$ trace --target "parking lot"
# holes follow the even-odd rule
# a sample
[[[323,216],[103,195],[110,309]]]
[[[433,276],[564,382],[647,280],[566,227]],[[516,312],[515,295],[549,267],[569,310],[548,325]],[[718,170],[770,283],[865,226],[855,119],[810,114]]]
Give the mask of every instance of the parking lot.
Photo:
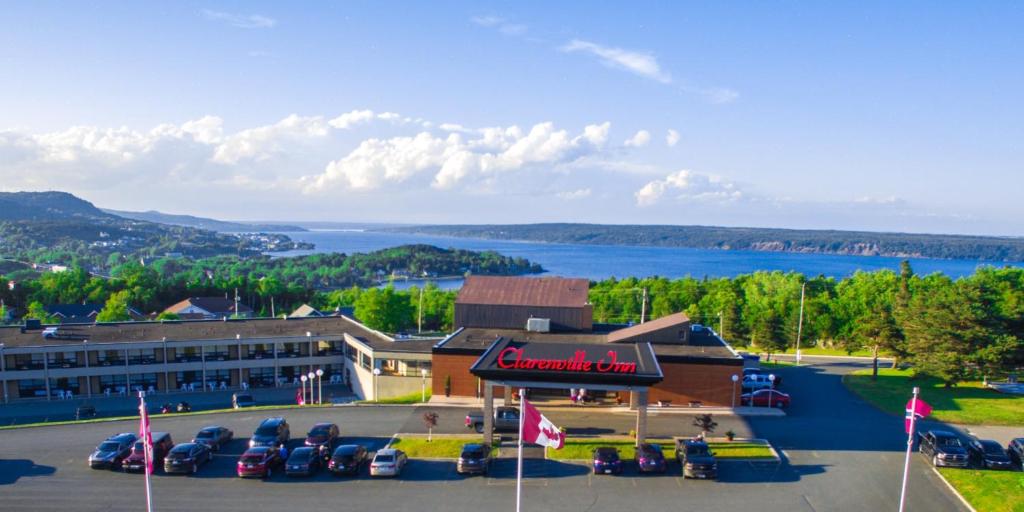
[[[787,390],[795,396],[789,417],[717,417],[719,433],[732,428],[738,435],[768,438],[784,457],[781,462],[722,462],[718,482],[683,480],[674,464],[667,475],[637,475],[629,470],[622,476],[592,475],[586,463],[528,460],[525,465],[524,509],[560,511],[654,509],[724,511],[861,510],[893,509],[898,500],[903,454],[902,419],[885,415],[849,396],[837,377],[857,364],[836,361],[811,368],[783,369]],[[324,473],[308,479],[292,479],[279,474],[266,481],[237,479],[234,466],[255,426],[269,413],[255,411],[187,417],[153,416],[153,430],[170,432],[176,442],[186,442],[204,424],[221,424],[235,431],[235,440],[194,476],[153,475],[153,497],[158,510],[318,509],[465,510],[514,507],[515,463],[513,459],[499,460],[488,477],[465,477],[455,474],[454,461],[412,460],[400,479],[371,479],[365,473],[357,478],[335,478]],[[97,442],[114,433],[137,431],[136,421],[0,431],[0,494],[5,510],[139,510],[144,500],[143,476],[86,468],[86,458]],[[366,444],[371,450],[383,447],[395,432],[424,432],[420,407],[341,407],[274,412],[288,418],[295,445],[318,420],[339,423],[344,441]],[[965,510],[918,455],[913,457],[908,510]],[[551,412],[548,416],[574,434],[623,434],[633,427],[633,417],[591,409]],[[688,415],[654,414],[649,425],[651,436],[691,435],[697,432]],[[440,408],[441,421],[437,432],[465,433],[462,421],[466,409]]]

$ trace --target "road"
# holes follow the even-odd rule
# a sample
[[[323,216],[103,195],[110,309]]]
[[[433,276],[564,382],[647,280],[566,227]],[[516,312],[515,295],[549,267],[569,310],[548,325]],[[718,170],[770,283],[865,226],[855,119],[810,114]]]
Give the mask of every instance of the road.
[[[785,457],[781,463],[722,463],[720,482],[706,482],[678,479],[678,466],[667,476],[593,476],[585,465],[536,460],[527,462],[523,509],[562,511],[606,510],[797,511],[895,510],[898,499],[904,444],[902,419],[887,415],[856,399],[841,386],[840,375],[866,363],[831,359],[814,362],[814,366],[779,370],[794,401],[789,417],[718,417],[718,433],[732,428],[741,436],[769,438]],[[253,428],[267,413],[244,412],[191,417],[154,417],[154,430],[169,431],[177,442],[185,441],[201,426],[217,422],[235,430],[237,439],[194,477],[154,475],[153,493],[159,510],[291,510],[296,508],[342,510],[384,509],[410,511],[511,509],[514,501],[514,460],[499,461],[491,477],[463,477],[456,475],[451,461],[418,460],[410,463],[407,474],[397,480],[335,479],[323,474],[304,481],[275,476],[267,482],[234,478],[234,464]],[[85,458],[98,441],[112,433],[138,430],[136,421],[34,428],[0,432],[0,495],[4,510],[140,510],[144,499],[142,476],[87,469]],[[299,437],[316,421],[337,421],[345,438],[379,448],[396,432],[423,432],[420,407],[340,407],[331,409],[282,411],[292,425],[293,437]],[[965,510],[916,453],[910,478],[908,510],[947,511]],[[557,424],[569,426],[569,433],[625,433],[633,427],[633,416],[594,409],[550,412],[549,417]],[[691,415],[655,414],[649,419],[651,436],[694,435]],[[443,408],[438,432],[463,433],[463,409]]]

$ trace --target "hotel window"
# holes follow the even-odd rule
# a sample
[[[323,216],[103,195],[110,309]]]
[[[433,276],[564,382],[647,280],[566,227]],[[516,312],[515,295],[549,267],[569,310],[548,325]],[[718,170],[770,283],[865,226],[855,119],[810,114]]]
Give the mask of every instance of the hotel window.
[[[371,358],[365,354],[359,351],[359,365],[366,369],[369,370],[371,369]]]
[[[202,360],[201,347],[189,346],[187,347],[178,347],[176,354],[176,362],[196,362]]]
[[[125,375],[117,374],[119,375],[102,375],[99,377],[100,389],[103,393],[118,394],[123,393],[127,394],[127,380]]]
[[[97,352],[97,360],[100,366],[122,365],[125,363],[124,359],[123,352],[119,350],[101,350]]]
[[[58,391],[71,391],[74,396],[80,395],[80,389],[79,380],[76,376],[75,378],[57,378],[51,379],[51,390],[55,395],[59,396]]]
[[[274,368],[255,368],[249,370],[249,376],[248,380],[251,387],[274,387]]]
[[[229,359],[229,347],[225,345],[216,345],[214,346],[207,346],[203,348],[206,361],[224,361]]]
[[[129,364],[135,365],[144,364],[153,364],[157,362],[156,353],[156,349],[133,349],[129,351]]]
[[[268,344],[256,344],[248,346],[248,359],[257,359],[272,358],[274,357],[272,345]]]
[[[157,373],[145,373],[143,374],[131,375],[131,382],[133,391],[147,391],[151,388],[155,391],[157,388]]]
[[[20,370],[24,370],[43,369],[44,365],[43,360],[44,354],[39,353],[37,354],[20,354],[14,355],[14,368]]]
[[[202,390],[202,371],[186,371],[184,372],[176,372],[174,379],[174,388],[177,390],[189,390],[198,391]]]
[[[18,395],[22,398],[46,397],[46,385],[44,379],[27,379],[18,381]]]
[[[230,376],[230,370],[207,370],[207,387],[209,388],[211,382],[214,386],[214,389],[220,389],[223,383],[225,390],[230,384],[231,379]]]
[[[48,364],[50,368],[73,368],[79,366],[77,362],[78,360],[78,356],[76,352],[60,352],[56,353],[50,353],[47,355],[48,359]]]
[[[278,355],[278,357],[299,357],[301,352],[297,343],[284,343],[282,346],[282,351]]]

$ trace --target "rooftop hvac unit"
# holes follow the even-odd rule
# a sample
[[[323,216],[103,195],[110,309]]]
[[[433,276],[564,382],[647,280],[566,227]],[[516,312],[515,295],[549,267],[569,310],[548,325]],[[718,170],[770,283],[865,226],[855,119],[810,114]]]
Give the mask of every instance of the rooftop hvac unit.
[[[527,322],[526,330],[529,332],[550,332],[550,319],[544,318],[529,318]]]

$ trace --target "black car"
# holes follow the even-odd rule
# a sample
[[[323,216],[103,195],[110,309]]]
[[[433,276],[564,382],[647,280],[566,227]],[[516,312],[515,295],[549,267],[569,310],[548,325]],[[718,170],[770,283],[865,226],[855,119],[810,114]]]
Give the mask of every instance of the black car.
[[[1008,454],[1014,464],[1021,466],[1024,461],[1024,438],[1016,438],[1011,440],[1007,447]]]
[[[487,475],[491,462],[491,450],[485,448],[484,444],[465,444],[457,461],[457,473],[462,474],[477,473]]]
[[[967,451],[956,434],[948,431],[934,430],[922,434],[920,442],[920,452],[931,459],[932,464],[937,467],[942,466],[959,467],[963,468],[968,466],[968,455]]]
[[[593,452],[593,470],[595,474],[621,474],[623,470],[623,464],[617,449],[613,447],[598,447]]]
[[[706,442],[698,440],[682,440],[677,443],[676,455],[682,467],[682,473],[684,478],[710,479],[717,479],[717,461]]]
[[[264,419],[254,433],[249,442],[249,447],[269,446],[280,447],[286,444],[290,438],[290,427],[284,418],[280,417]]]
[[[232,407],[236,409],[240,408],[249,407],[254,407],[256,403],[252,394],[246,393],[236,393],[232,395]]]
[[[91,468],[96,469],[120,469],[122,462],[130,453],[131,449],[137,438],[136,434],[128,433],[122,433],[111,437],[102,442],[88,458],[88,463]]]
[[[287,476],[311,476],[322,467],[323,461],[318,447],[313,447],[305,446],[294,449],[285,464],[285,472]]]
[[[169,474],[178,473],[195,474],[198,470],[199,466],[211,460],[212,454],[207,445],[200,443],[182,443],[174,447],[167,455],[164,460],[164,471]]]
[[[368,451],[365,446],[359,445],[340,445],[334,452],[328,464],[328,470],[336,475],[351,475],[358,474],[361,466],[368,461]]]
[[[214,425],[203,427],[192,440],[193,443],[198,443],[205,444],[212,451],[219,451],[221,447],[229,442],[233,439],[233,431],[224,427]]]
[[[967,446],[970,461],[978,467],[985,469],[1001,469],[1008,470],[1013,468],[1013,464],[1008,454],[998,442],[991,440],[984,440],[972,439]]]
[[[330,457],[331,451],[337,442],[340,436],[340,432],[338,426],[332,423],[318,423],[308,432],[304,443],[306,446],[316,448],[321,457],[325,459]]]
[[[642,443],[637,448],[635,452],[635,461],[640,473],[654,472],[663,473],[667,471],[667,462],[664,456],[661,446],[656,444]]]

